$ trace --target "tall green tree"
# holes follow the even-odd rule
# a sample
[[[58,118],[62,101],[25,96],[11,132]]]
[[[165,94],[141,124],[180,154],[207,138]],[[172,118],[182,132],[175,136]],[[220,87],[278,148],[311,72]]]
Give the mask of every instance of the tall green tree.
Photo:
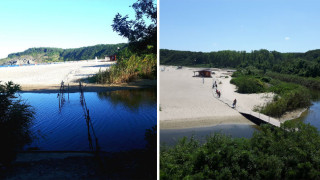
[[[129,46],[132,51],[140,53],[156,53],[157,51],[157,3],[153,0],[137,0],[132,6],[135,12],[135,19],[130,21],[128,15],[123,16],[118,13],[115,17],[113,21],[112,27],[114,31],[118,32],[118,34],[126,38],[128,38],[129,42]]]

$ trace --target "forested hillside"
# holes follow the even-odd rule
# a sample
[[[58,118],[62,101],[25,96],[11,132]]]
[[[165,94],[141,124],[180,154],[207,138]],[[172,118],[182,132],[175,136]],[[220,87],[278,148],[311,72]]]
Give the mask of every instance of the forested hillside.
[[[119,47],[121,49],[127,46],[127,44],[123,43],[119,44],[104,44],[92,46],[77,48],[68,49],[54,48],[48,48],[44,47],[36,48],[30,48],[22,52],[9,54],[8,57],[3,61],[8,61],[25,59],[40,62],[63,61],[83,60],[90,59],[94,59],[95,57],[102,58],[107,55],[111,55],[117,52],[117,48]]]
[[[282,53],[275,51],[270,51],[263,49],[250,52],[242,51],[222,51],[205,53],[201,52],[179,51],[174,50],[160,49],[160,64],[165,65],[177,65],[190,66],[213,67],[230,67],[234,68],[243,67],[254,66],[254,67],[264,71],[268,70],[280,73],[291,74],[307,77],[315,77],[320,76],[320,50],[312,50],[305,53]]]

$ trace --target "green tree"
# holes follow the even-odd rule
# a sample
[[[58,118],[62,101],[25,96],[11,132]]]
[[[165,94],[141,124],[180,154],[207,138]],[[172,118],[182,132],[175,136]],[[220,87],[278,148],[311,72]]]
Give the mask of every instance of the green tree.
[[[135,52],[145,52],[146,50],[152,53],[157,53],[157,6],[154,0],[139,0],[131,6],[135,12],[135,20],[128,20],[129,16],[127,15],[123,16],[118,13],[114,18],[112,26],[114,31],[118,32],[118,34],[129,39],[129,47]],[[147,24],[145,19],[149,19],[150,23]]]
[[[185,138],[180,140],[178,144],[170,148],[162,146],[160,154],[160,179],[320,179],[320,135],[316,128],[308,124],[287,122],[279,128],[268,125],[263,125],[258,133],[256,131],[251,139],[239,138],[232,138],[228,136],[220,134],[215,134],[207,138],[206,142],[201,144],[192,138],[189,140]]]

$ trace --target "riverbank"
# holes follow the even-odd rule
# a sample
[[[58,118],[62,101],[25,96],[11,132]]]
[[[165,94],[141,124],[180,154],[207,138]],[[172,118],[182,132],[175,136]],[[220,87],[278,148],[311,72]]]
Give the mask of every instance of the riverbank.
[[[106,85],[108,84],[100,84],[86,83],[84,82],[82,83],[84,92],[104,92],[108,91],[125,90],[130,89],[143,88],[156,87],[157,85],[157,80],[142,79],[137,81],[128,83],[116,84]],[[21,92],[46,93],[58,93],[60,90],[60,86],[59,84],[57,85],[23,85],[22,87],[22,91],[19,92]],[[69,85],[69,92],[71,93],[75,92],[79,92],[79,83],[72,83],[70,84]],[[68,91],[68,86],[65,86],[65,89],[67,93]]]
[[[218,99],[214,97],[215,93],[211,85],[216,82],[222,98],[232,104],[233,100],[237,98],[237,106],[250,111],[254,111],[258,107],[264,106],[267,103],[273,101],[274,93],[241,94],[236,92],[236,86],[230,83],[232,71],[225,69],[210,68],[210,71],[214,72],[211,78],[192,77],[195,72],[204,68],[193,68],[183,67],[181,70],[174,66],[161,66],[160,79],[160,129],[175,129],[197,127],[204,127],[225,124],[254,124],[239,113]],[[298,118],[303,110],[299,110],[288,113],[279,120],[284,120],[282,121]]]

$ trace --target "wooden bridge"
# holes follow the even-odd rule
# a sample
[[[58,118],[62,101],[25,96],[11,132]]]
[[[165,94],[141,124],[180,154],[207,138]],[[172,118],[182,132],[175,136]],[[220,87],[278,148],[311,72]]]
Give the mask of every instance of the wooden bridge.
[[[219,98],[215,92],[215,89],[212,89],[213,96],[219,100],[227,105],[240,113],[248,119],[259,125],[267,123],[275,126],[280,127],[281,124],[279,120],[276,119],[266,115],[262,114],[258,112],[255,112],[249,109],[244,108],[237,105],[234,109],[232,105],[233,103],[233,102],[225,98],[221,97]]]

